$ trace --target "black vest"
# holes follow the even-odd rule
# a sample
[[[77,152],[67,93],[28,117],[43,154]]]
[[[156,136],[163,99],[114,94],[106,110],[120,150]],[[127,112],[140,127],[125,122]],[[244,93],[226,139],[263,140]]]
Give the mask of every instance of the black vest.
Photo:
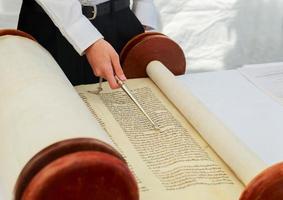
[[[72,45],[68,42],[41,7],[37,4],[35,0],[23,0],[18,25],[18,29],[26,32],[30,34],[45,48],[50,52],[73,85],[96,83],[99,81],[99,78],[94,76],[93,71],[85,56],[80,56],[75,50]],[[136,35],[144,32],[143,28],[141,24],[129,8],[126,8],[118,12],[114,12],[108,15],[103,16],[99,16],[90,22],[100,31],[100,32],[104,37],[113,47],[119,53],[128,40],[129,40]]]

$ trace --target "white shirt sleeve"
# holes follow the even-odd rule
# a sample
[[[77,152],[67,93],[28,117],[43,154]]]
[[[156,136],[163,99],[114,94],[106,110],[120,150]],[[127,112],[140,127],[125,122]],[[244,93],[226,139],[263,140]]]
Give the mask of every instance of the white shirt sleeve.
[[[59,29],[63,35],[72,45],[79,54],[83,55],[85,50],[95,42],[99,39],[104,38],[101,34],[82,13],[81,4],[79,0],[36,0],[37,2],[45,11]],[[157,12],[152,0],[134,0],[133,5],[133,10],[137,17],[143,25],[156,29],[157,27]]]
[[[146,26],[150,27],[154,29],[157,29],[158,21],[157,22],[158,17],[156,8],[153,2],[153,0],[134,0],[133,3],[133,11],[142,24]]]
[[[86,49],[99,39],[104,38],[101,34],[91,23],[82,13],[81,4],[78,0],[36,0],[50,17],[54,23],[59,29],[63,35],[72,45],[81,56]]]

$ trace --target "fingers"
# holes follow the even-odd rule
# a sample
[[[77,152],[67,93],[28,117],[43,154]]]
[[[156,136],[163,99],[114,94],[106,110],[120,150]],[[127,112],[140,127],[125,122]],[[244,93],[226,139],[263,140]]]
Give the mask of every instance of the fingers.
[[[118,55],[116,52],[115,54],[111,54],[111,60],[113,68],[115,73],[118,77],[120,80],[125,81],[126,79],[126,75],[125,77],[124,73],[120,64],[120,60]]]
[[[105,76],[105,78],[108,82],[111,89],[116,89],[120,87],[115,78],[114,73],[114,72],[111,66],[110,65],[106,71]]]
[[[95,75],[98,76],[105,78],[109,83],[110,87],[113,89],[119,88],[120,87],[116,80],[114,76],[117,75],[122,81],[126,80],[126,78],[121,67],[119,57],[114,48],[106,41],[102,39],[96,42],[92,45],[86,50],[86,54],[88,61],[90,64]]]
[[[106,74],[105,73],[105,78],[108,82],[111,88],[112,89],[116,89],[120,87],[120,86],[117,82],[115,75],[117,75],[120,80],[125,81],[126,79],[126,78],[120,64],[120,62],[118,54],[116,52],[111,54],[110,53],[111,62],[111,66],[108,66],[108,70],[105,70]]]

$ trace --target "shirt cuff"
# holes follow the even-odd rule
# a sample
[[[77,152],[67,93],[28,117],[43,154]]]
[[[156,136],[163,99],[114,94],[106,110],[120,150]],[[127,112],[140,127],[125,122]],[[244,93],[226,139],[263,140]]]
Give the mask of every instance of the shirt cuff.
[[[134,2],[133,7],[133,11],[142,24],[146,26],[150,27],[154,29],[157,29],[158,22],[157,21],[158,17],[157,16],[157,11],[153,2],[135,1]]]
[[[85,50],[99,39],[104,38],[101,34],[91,23],[85,16],[83,16],[73,24],[66,29],[65,30],[64,36],[65,36],[75,49],[80,55],[83,55]]]

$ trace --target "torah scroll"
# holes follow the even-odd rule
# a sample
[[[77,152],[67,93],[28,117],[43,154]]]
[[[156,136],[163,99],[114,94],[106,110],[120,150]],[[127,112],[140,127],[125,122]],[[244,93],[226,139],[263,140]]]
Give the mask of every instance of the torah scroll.
[[[65,195],[80,195],[80,197],[95,195],[96,199],[112,199],[118,197],[133,199],[138,199],[138,190],[134,179],[120,154],[111,147],[112,143],[90,113],[87,108],[50,54],[36,42],[22,36],[14,36],[9,35],[0,35],[0,91],[1,95],[0,102],[0,158],[1,162],[0,169],[0,199],[10,200],[15,199],[41,199],[58,195],[59,190],[62,200]],[[81,182],[65,182],[77,172],[75,179]],[[103,183],[99,179],[110,179]],[[94,178],[90,181],[88,177]],[[108,190],[113,191],[111,195]],[[78,184],[82,186],[80,190]],[[114,198],[113,193],[117,194]]]

